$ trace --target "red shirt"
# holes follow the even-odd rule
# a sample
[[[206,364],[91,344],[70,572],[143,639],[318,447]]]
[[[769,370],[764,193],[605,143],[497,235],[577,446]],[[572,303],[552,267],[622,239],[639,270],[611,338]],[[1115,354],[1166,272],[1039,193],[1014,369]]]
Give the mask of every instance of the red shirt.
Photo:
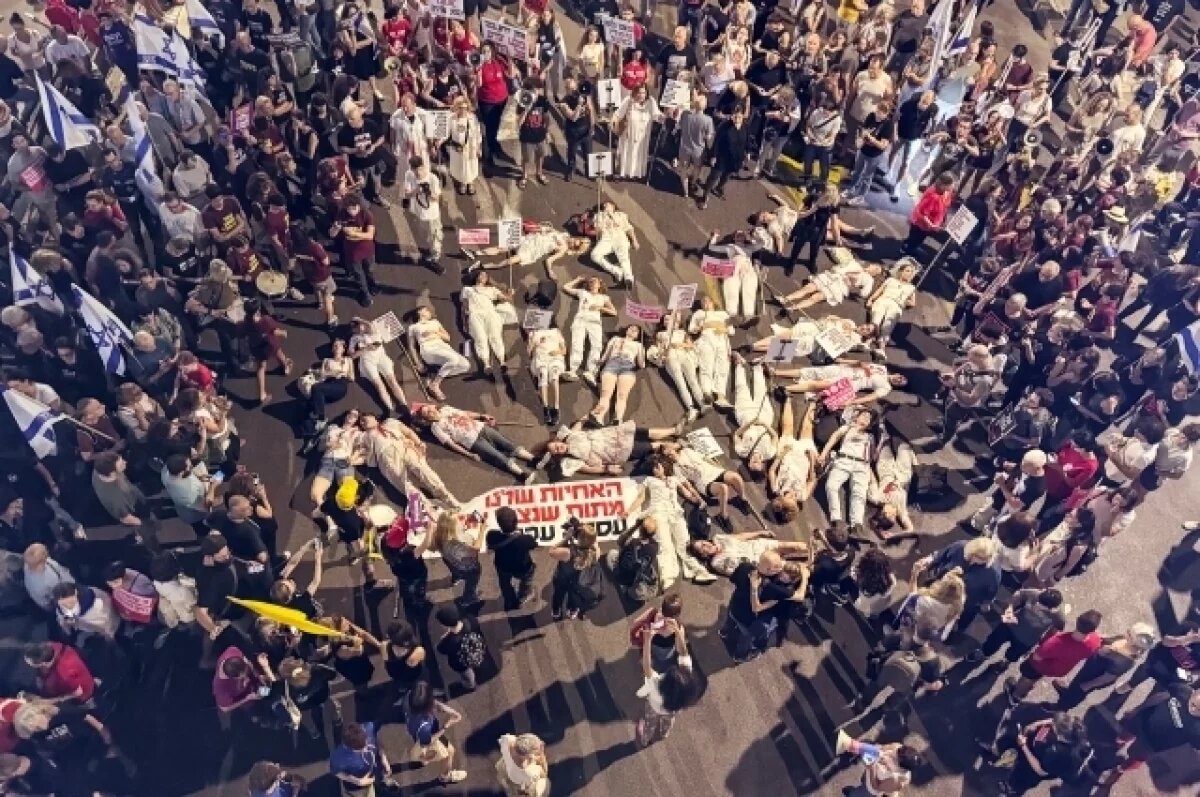
[[[1042,641],[1035,650],[1029,660],[1030,666],[1041,675],[1047,677],[1063,677],[1072,671],[1078,664],[1096,654],[1101,646],[1101,637],[1095,633],[1090,633],[1082,640],[1076,639],[1073,632],[1063,631],[1055,634]]]
[[[203,393],[207,394],[212,392],[215,384],[215,379],[211,369],[202,363],[197,363],[190,369],[186,370],[180,369],[180,377],[185,386],[194,388]]]
[[[257,253],[251,247],[243,250],[230,249],[228,253],[228,264],[235,275],[241,278],[253,278],[263,266],[262,262]]]
[[[954,200],[955,195],[952,190],[945,193],[940,192],[936,186],[930,186],[921,196],[910,217],[910,223],[927,232],[932,232],[941,228],[945,222],[948,210]]]
[[[375,248],[373,240],[352,240],[342,234],[344,264],[360,263],[374,259]],[[363,230],[374,225],[373,216],[365,209],[360,209],[359,213],[353,214],[344,209],[339,214],[337,220],[343,229],[354,228]]]
[[[1055,463],[1047,467],[1045,471],[1046,492],[1048,497],[1057,500],[1065,500],[1079,487],[1089,482],[1098,470],[1099,464],[1098,459],[1076,448],[1072,443],[1068,442],[1057,451]]]
[[[79,655],[72,647],[56,642],[49,643],[55,649],[55,658],[50,670],[39,677],[39,690],[41,697],[54,698],[75,694],[79,690],[79,700],[84,701],[91,699],[95,690],[95,683],[92,675]]]
[[[620,79],[623,87],[630,92],[647,83],[648,71],[645,65],[639,61],[633,60],[623,66]]]
[[[79,34],[81,12],[66,4],[64,0],[48,0],[43,13],[49,25],[58,25],[62,27],[70,34]]]
[[[1131,66],[1138,66],[1144,64],[1152,54],[1157,41],[1157,30],[1149,23],[1144,21],[1139,25],[1129,31],[1133,41],[1132,51],[1130,62]]]
[[[324,248],[317,241],[310,241],[306,249],[296,251],[296,255],[305,278],[312,283],[323,283],[332,276],[332,268],[330,259]]]
[[[398,54],[406,48],[413,29],[411,21],[407,17],[400,16],[393,19],[384,21],[381,27],[381,31],[391,53]]]
[[[480,65],[478,72],[478,102],[485,104],[499,104],[507,101],[509,94],[507,78],[507,70],[504,62],[494,58]]]

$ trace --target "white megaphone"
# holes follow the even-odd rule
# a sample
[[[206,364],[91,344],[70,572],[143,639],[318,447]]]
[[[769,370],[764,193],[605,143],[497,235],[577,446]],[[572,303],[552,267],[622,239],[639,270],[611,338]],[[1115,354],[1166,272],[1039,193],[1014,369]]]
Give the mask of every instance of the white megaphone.
[[[865,764],[872,764],[879,760],[880,754],[880,748],[876,745],[860,741],[853,738],[841,728],[837,733],[835,744],[835,751],[837,755],[852,754],[860,757]]]

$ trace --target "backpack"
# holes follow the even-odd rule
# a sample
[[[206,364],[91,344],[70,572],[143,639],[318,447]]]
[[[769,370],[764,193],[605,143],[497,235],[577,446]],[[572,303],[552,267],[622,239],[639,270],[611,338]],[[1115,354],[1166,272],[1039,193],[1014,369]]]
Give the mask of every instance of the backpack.
[[[579,571],[574,590],[581,609],[586,610],[596,606],[604,597],[604,579],[598,561]]]
[[[477,631],[465,631],[460,636],[459,644],[452,663],[456,669],[464,670],[476,668],[482,664],[485,656],[485,646],[483,638]]]
[[[543,309],[549,309],[553,307],[557,299],[558,289],[557,283],[552,280],[544,279],[537,282],[536,289],[526,293],[525,299],[527,304]]]
[[[624,585],[624,591],[630,597],[639,601],[649,600],[658,594],[658,583],[659,579],[656,559],[653,555],[645,556],[648,545],[625,545],[619,550],[617,562],[617,581]]]

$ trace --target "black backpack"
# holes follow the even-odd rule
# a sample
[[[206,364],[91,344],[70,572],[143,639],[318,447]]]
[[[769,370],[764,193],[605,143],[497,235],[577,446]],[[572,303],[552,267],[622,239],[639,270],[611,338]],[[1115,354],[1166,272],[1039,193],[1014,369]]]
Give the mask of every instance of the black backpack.
[[[557,299],[558,285],[552,280],[544,279],[538,281],[536,289],[526,293],[525,299],[527,304],[543,309],[549,309],[553,307]]]

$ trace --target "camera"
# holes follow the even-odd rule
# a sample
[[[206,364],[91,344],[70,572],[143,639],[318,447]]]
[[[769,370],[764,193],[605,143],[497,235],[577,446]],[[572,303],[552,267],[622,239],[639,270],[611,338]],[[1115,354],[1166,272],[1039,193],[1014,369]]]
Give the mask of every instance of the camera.
[[[467,58],[467,62],[471,68],[477,69],[483,64],[483,56],[481,52],[477,50],[468,53]]]
[[[564,543],[568,544],[574,540],[583,526],[582,522],[577,517],[571,516],[564,524]]]

